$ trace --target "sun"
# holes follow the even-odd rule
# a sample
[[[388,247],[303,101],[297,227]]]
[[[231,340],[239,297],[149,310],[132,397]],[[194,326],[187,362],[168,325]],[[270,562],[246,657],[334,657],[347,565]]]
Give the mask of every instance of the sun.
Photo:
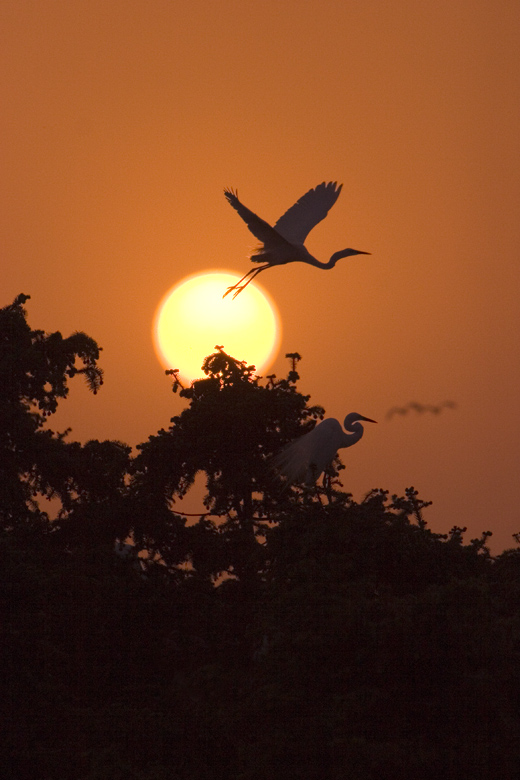
[[[251,284],[234,299],[230,296],[222,297],[225,290],[236,282],[237,275],[231,272],[216,270],[209,270],[184,279],[165,294],[156,311],[153,327],[153,339],[158,358],[165,368],[178,369],[181,377],[189,381],[204,376],[201,367],[205,357],[214,352],[217,344],[235,358],[256,366],[259,373],[270,364],[277,354],[281,338],[280,320],[275,304],[267,293],[257,284]]]

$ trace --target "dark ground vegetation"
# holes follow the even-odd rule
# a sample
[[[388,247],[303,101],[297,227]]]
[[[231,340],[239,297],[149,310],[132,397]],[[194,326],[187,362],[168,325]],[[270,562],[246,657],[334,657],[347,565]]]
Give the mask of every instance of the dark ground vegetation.
[[[462,527],[444,536],[429,531],[423,514],[426,504],[411,487],[402,498],[374,489],[360,504],[341,489],[339,460],[330,485],[314,493],[295,486],[282,491],[269,470],[269,457],[287,441],[311,427],[323,411],[297,390],[294,369],[287,379],[260,381],[251,368],[218,350],[204,362],[206,378],[181,391],[188,403],[181,415],[139,447],[137,457],[120,441],[91,441],[82,445],[48,429],[47,419],[67,395],[70,380],[80,372],[95,393],[102,382],[97,343],[81,332],[67,338],[30,329],[24,309],[25,295],[0,311],[0,525],[1,661],[3,726],[0,737],[0,766],[12,780],[380,780],[517,779],[520,753],[520,552],[515,548],[493,558],[486,546],[487,534],[466,544]],[[189,519],[176,512],[175,500],[186,493],[200,470],[207,476],[206,515]],[[113,543],[131,536],[143,558],[117,556]],[[51,520],[45,512],[45,496],[59,501],[59,515]]]

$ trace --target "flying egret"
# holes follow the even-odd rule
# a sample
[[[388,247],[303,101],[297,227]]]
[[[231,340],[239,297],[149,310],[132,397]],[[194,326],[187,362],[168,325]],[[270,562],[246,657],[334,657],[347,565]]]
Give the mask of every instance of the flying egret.
[[[314,429],[286,445],[282,450],[273,460],[273,466],[278,473],[286,477],[289,482],[304,482],[311,485],[317,481],[322,472],[328,468],[337,454],[338,449],[351,446],[360,440],[365,430],[359,421],[366,421],[375,423],[376,421],[357,413],[350,413],[345,417],[344,427],[348,433],[343,430],[339,421],[334,418],[328,418],[316,425]]]
[[[441,412],[443,408],[456,408],[456,403],[452,401],[445,401],[438,405],[424,405],[413,401],[402,407],[394,407],[389,410],[386,415],[386,419],[390,419],[395,414],[405,415],[412,409],[419,413],[430,412],[437,415]]]
[[[336,182],[323,182],[300,198],[272,227],[240,202],[237,191],[225,188],[224,193],[228,201],[243,219],[252,233],[262,244],[251,256],[251,261],[265,264],[257,268],[252,268],[233,286],[228,288],[223,297],[234,291],[234,298],[262,271],[274,266],[297,261],[304,262],[325,270],[333,268],[339,259],[354,255],[371,253],[349,248],[334,253],[328,262],[321,262],[311,255],[304,245],[304,241],[309,233],[327,214],[336,201],[343,186]]]

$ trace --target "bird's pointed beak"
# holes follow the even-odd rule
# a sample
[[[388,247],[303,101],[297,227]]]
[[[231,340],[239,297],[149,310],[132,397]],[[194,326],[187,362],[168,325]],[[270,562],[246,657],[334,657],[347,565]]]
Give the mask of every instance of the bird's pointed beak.
[[[356,250],[357,254],[362,254],[371,255],[371,253],[369,252],[364,251]]]
[[[378,424],[376,423],[378,422],[370,418],[365,417],[361,417],[362,420],[374,423]]]

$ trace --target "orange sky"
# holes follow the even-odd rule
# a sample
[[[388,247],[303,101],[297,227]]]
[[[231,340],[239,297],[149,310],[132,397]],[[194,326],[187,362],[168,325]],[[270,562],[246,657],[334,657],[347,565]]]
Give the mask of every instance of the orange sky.
[[[286,375],[285,351],[302,353],[300,389],[337,418],[355,410],[380,421],[353,450],[345,452],[344,485],[359,499],[374,486],[400,493],[410,484],[435,503],[426,516],[434,530],[445,532],[454,524],[469,526],[468,539],[490,528],[494,552],[513,545],[511,534],[520,530],[517,502],[519,450],[519,244],[520,8],[516,0],[418,3],[414,0],[392,2],[199,0],[4,0],[0,11],[2,100],[2,307],[22,292],[32,296],[28,304],[30,326],[65,334],[82,329],[102,344],[106,384],[95,398],[78,382],[51,425],[60,430],[71,425],[73,439],[116,438],[134,445],[166,425],[186,404],[173,393],[152,348],[151,327],[155,309],[167,289],[187,274],[218,267],[245,273],[254,239],[223,197],[223,186],[237,187],[244,203],[272,223],[307,190],[325,180],[342,180],[344,189],[332,212],[307,240],[310,251],[324,261],[336,250],[350,245],[373,253],[343,261],[328,273],[298,263],[266,272],[260,280],[276,301],[283,321],[283,342],[272,371]],[[449,398],[459,405],[436,416],[411,414],[385,421],[387,409],[413,401],[434,405]]]

